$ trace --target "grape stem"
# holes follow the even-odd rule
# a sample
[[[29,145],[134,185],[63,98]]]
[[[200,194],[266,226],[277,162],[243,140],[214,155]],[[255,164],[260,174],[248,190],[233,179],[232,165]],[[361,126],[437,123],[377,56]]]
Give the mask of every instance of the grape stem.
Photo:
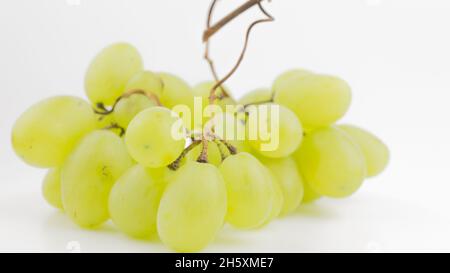
[[[139,89],[135,89],[129,91],[118,97],[112,107],[109,109],[106,108],[103,103],[97,103],[96,107],[98,108],[93,110],[95,113],[101,115],[109,115],[113,113],[118,103],[123,99],[129,98],[133,95],[143,95],[147,97],[154,102],[158,106],[162,106],[161,102],[157,96],[151,93],[148,93],[143,90]],[[100,109],[102,111],[100,111],[96,109]]]
[[[214,139],[214,142],[216,145],[220,153],[222,162],[227,158],[227,156],[226,152],[223,147],[222,143],[216,139],[215,141]]]
[[[202,143],[202,141],[194,141],[188,146],[174,162],[169,165],[168,164],[168,168],[174,171],[178,170],[180,166],[181,162],[186,156],[186,155],[196,147]]]
[[[108,126],[103,128],[105,130],[109,130],[116,129],[120,130],[120,134],[119,132],[120,137],[123,137],[124,136],[126,131],[125,130],[125,129],[116,123],[112,123],[112,124]]]
[[[197,162],[202,163],[208,163],[208,140],[204,137],[203,136],[201,141],[202,145],[202,150],[197,160]]]
[[[218,0],[213,0],[208,13],[207,28],[203,35],[203,41],[205,44],[205,58],[209,65],[216,82],[210,92],[209,103],[214,104],[215,99],[221,99],[229,96],[222,86],[229,78],[231,78],[238,69],[244,59],[248,46],[251,33],[255,26],[262,23],[271,22],[275,21],[274,17],[267,12],[262,5],[262,0],[249,0],[211,27],[212,15]],[[267,18],[254,21],[247,29],[245,37],[244,46],[239,57],[237,62],[227,75],[220,80],[214,65],[214,63],[209,54],[210,48],[210,38],[227,24],[255,5],[257,5],[262,12]],[[222,92],[221,96],[216,96],[216,89],[221,88]]]

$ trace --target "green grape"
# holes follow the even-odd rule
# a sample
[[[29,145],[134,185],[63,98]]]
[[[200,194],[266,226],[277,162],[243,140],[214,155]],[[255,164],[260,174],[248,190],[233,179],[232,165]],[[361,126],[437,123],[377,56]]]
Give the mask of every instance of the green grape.
[[[88,103],[79,98],[67,96],[59,96],[44,100],[32,106],[25,112],[21,115],[14,125],[12,132],[12,143],[15,153],[27,163],[34,166],[46,168],[60,166],[65,160],[79,140],[86,134],[95,129],[96,125],[95,115]]]
[[[124,92],[127,84],[131,78],[139,72],[143,70],[143,66],[140,54],[137,51],[133,46],[125,43],[116,43],[102,50],[92,61],[87,71],[85,78],[85,85],[86,93],[90,101],[95,105],[99,103],[109,106],[113,105],[118,97],[120,97]]]
[[[137,115],[131,122],[128,127],[125,137],[125,141],[129,152],[133,159],[146,167],[155,168],[163,167],[168,165],[177,159],[184,149],[185,146],[184,129],[181,121],[176,114],[165,108],[161,107],[154,107],[145,110]]]
[[[271,182],[273,193],[273,202],[271,210],[269,217],[266,221],[266,223],[268,223],[278,217],[279,217],[283,208],[285,200],[284,199],[283,192],[280,185],[275,176],[270,170],[266,168],[266,173],[268,177]]]
[[[351,195],[359,189],[364,180],[366,172],[364,157],[360,149],[344,131],[334,127],[328,127],[317,130],[306,136],[301,147],[296,155],[302,174],[313,190],[319,194],[327,197],[340,198],[346,197]]]
[[[304,194],[302,202],[302,204],[308,204],[312,203],[317,200],[321,198],[321,195],[320,195],[313,190],[309,185],[310,184],[306,182],[308,181],[304,181],[303,188],[304,186]]]
[[[136,165],[123,174],[114,185],[109,196],[109,211],[113,222],[121,231],[133,237],[140,238],[152,238],[156,233],[156,225],[157,213],[161,197],[166,184],[164,179],[165,169],[149,169],[140,165]]]
[[[157,227],[158,233],[163,243],[176,251],[183,252],[194,252],[202,250],[205,247],[213,240],[218,232],[223,226],[227,209],[227,199],[224,181],[216,167],[210,164],[205,164],[194,162],[189,162],[183,166],[172,176],[162,197],[158,211],[157,222]]]
[[[163,82],[157,75],[152,72],[148,71],[142,71],[133,76],[127,84],[125,88],[125,92],[136,90],[142,90],[149,94],[155,95],[157,98],[161,98],[163,91]]]
[[[351,89],[345,81],[335,77],[323,75],[311,75],[295,78],[291,80],[276,91],[274,99],[275,102],[285,106],[294,111],[306,130],[311,131],[312,129],[329,126],[344,116],[350,106],[351,100]]]
[[[366,163],[367,169],[367,177],[373,177],[381,173],[387,166],[389,161],[390,153],[388,147],[377,137],[371,133],[367,131],[357,127],[349,125],[342,125],[338,127],[343,130],[358,144],[362,151],[364,155]]]
[[[134,94],[128,97],[122,98],[116,105],[114,112],[114,118],[119,126],[126,129],[133,118],[138,114],[144,110],[151,107],[157,106],[157,103],[148,97],[142,94]]]
[[[228,210],[226,218],[227,222],[237,228],[241,228],[245,229],[256,228],[264,224],[271,215],[274,198],[274,192],[273,183],[270,176],[268,176],[266,168],[254,157],[247,153],[238,153],[240,154],[230,156],[225,160],[219,168],[225,181],[227,189],[228,203]]]
[[[61,196],[61,172],[60,168],[53,168],[48,171],[44,179],[42,188],[42,192],[45,199],[50,205],[58,209],[59,209],[63,210],[63,206]]]
[[[209,163],[218,167],[222,163],[222,159],[220,151],[216,144],[213,142],[208,142],[208,163]],[[201,153],[202,149],[202,145],[197,145],[193,150],[189,152],[186,158],[191,161],[197,161],[197,160]]]
[[[272,98],[273,94],[272,90],[265,88],[260,88],[262,89],[257,89],[246,94],[238,101],[238,104],[243,105],[257,104],[261,103],[265,103],[269,102]]]
[[[96,129],[103,129],[113,125],[113,124],[117,124],[114,114],[103,115],[101,114],[96,114]]]
[[[101,224],[109,219],[108,204],[108,199],[110,191],[116,180],[128,169],[133,165],[132,159],[129,157],[122,139],[113,133],[105,130],[95,131],[84,138],[69,157],[62,168],[61,179],[62,199],[66,212],[73,221],[82,227],[93,228]]]
[[[159,73],[157,74],[163,82],[163,89],[162,94],[160,98],[161,103],[166,107],[178,113],[174,107],[181,106],[186,106],[190,113],[185,113],[181,112],[179,114],[183,121],[185,127],[191,130],[194,128],[194,118],[193,114],[194,106],[194,94],[192,88],[183,80],[171,74],[165,73]]]
[[[292,157],[288,157],[279,159],[272,159],[261,157],[260,160],[271,172],[274,176],[276,181],[281,189],[284,201],[281,210],[280,215],[283,216],[288,214],[296,210],[300,204],[303,198],[304,194],[303,180],[298,170],[296,162]]]
[[[313,74],[313,73],[307,70],[301,69],[293,69],[285,72],[278,76],[274,82],[272,88],[271,92],[276,92],[281,89],[283,89],[284,84],[289,84],[290,81],[294,79],[299,79],[299,78]]]
[[[266,104],[249,108],[249,116],[247,125],[249,142],[252,148],[259,152],[261,155],[272,158],[276,158],[287,157],[296,151],[300,145],[303,138],[303,129],[301,123],[292,111],[285,107],[272,104]],[[279,111],[273,112],[276,109],[271,107],[278,107]],[[254,127],[256,122],[257,127]]]

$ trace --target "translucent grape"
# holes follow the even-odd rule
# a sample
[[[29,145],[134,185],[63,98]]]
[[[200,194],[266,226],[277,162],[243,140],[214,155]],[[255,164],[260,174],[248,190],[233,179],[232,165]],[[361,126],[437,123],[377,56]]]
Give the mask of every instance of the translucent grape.
[[[136,165],[123,174],[114,185],[109,196],[109,211],[113,222],[121,231],[133,237],[140,238],[153,238],[156,233],[156,226],[157,212],[162,194],[166,185],[164,177],[165,173],[165,169],[149,169],[140,165]]]
[[[247,153],[239,153],[239,154],[228,157],[219,168],[225,181],[228,197],[228,210],[226,218],[227,222],[237,228],[242,228],[246,229],[259,227],[265,223],[271,215],[274,198],[274,190],[271,177],[267,175],[267,169],[254,157]]]
[[[185,139],[180,137],[184,131],[181,120],[174,113],[167,109],[162,107],[153,107],[138,114],[131,122],[128,127],[125,137],[125,141],[129,152],[133,159],[146,167],[155,168],[163,167],[168,165],[177,159],[184,149],[185,145]]]
[[[92,61],[87,71],[85,78],[85,85],[86,93],[90,101],[95,105],[102,103],[105,105],[113,105],[117,98],[121,96],[124,92],[127,84],[131,78],[139,72],[143,70],[143,66],[141,57],[136,49],[131,45],[124,43],[116,43],[102,50]]]
[[[287,157],[296,151],[300,145],[303,138],[303,129],[301,123],[293,112],[285,107],[276,105],[279,108],[278,115],[272,115],[274,110],[271,106],[276,106],[272,104],[270,105],[264,105],[254,106],[254,108],[250,109],[248,121],[248,132],[249,144],[262,155],[271,158],[276,158]],[[257,129],[251,126],[253,125],[255,120],[259,121]],[[261,127],[261,122],[265,124],[265,125]],[[256,136],[253,132],[259,133]],[[265,112],[263,110],[265,109],[269,109]]]
[[[126,129],[133,118],[138,114],[144,110],[151,107],[157,106],[156,102],[148,97],[142,94],[134,94],[126,98],[122,98],[117,104],[114,111],[114,118],[118,125]]]
[[[61,196],[61,176],[60,174],[61,172],[60,168],[53,168],[48,171],[44,179],[42,188],[42,192],[45,199],[50,205],[58,209],[59,209],[63,210],[63,206]]]
[[[256,104],[264,102],[265,103],[271,100],[273,94],[272,90],[266,88],[262,88],[250,92],[246,94],[240,99],[239,98],[238,104],[243,105]]]
[[[275,93],[274,101],[289,108],[294,111],[306,129],[309,131],[316,128],[329,126],[341,118],[347,111],[351,102],[351,90],[346,82],[336,77],[321,75],[311,75],[301,77],[290,80],[288,84],[283,84]]]
[[[364,157],[360,149],[352,140],[348,135],[341,130],[334,127],[328,127],[317,130],[306,136],[303,143],[296,156],[302,173],[305,179],[314,192],[324,196],[338,198],[346,197],[351,195],[359,189],[363,182],[366,172]]]
[[[191,111],[191,115],[180,114],[180,116],[183,120],[185,127],[192,130],[194,127],[194,119],[193,115],[194,105],[194,94],[192,88],[183,80],[171,74],[165,73],[157,73],[163,83],[163,89],[162,94],[160,98],[161,104],[168,108],[172,109],[177,106],[187,106],[190,111]]]
[[[274,176],[276,181],[279,185],[282,192],[283,199],[284,201],[280,213],[283,216],[292,212],[296,210],[300,204],[303,198],[304,194],[303,180],[298,170],[296,162],[292,157],[288,157],[280,159],[273,159],[265,158],[261,157],[260,160],[271,172]]]
[[[317,200],[321,198],[321,196],[312,189],[306,181],[305,180],[303,184],[304,190],[304,195],[303,197],[302,204],[308,204],[312,203]]]
[[[34,166],[46,168],[51,167],[58,167],[63,163],[78,141],[86,134],[95,129],[96,125],[95,115],[89,104],[79,98],[67,96],[59,96],[44,100],[34,105],[21,115],[14,125],[12,132],[12,144],[16,154],[20,157],[27,163]]]
[[[163,91],[163,81],[157,75],[152,72],[148,71],[142,71],[133,76],[127,84],[124,90],[127,92],[135,90],[142,90],[149,94],[154,94],[157,98],[161,98]]]
[[[122,139],[113,133],[105,130],[95,131],[84,138],[67,160],[62,168],[61,179],[62,199],[65,211],[74,222],[83,227],[90,228],[96,227],[109,219],[108,204],[108,199],[110,191],[113,185],[122,174],[133,165],[132,159],[129,157]]]
[[[266,173],[271,182],[273,194],[273,201],[271,211],[267,220],[266,219],[266,223],[270,222],[270,221],[275,219],[280,215],[284,205],[284,199],[283,192],[280,185],[275,176],[270,170],[266,168]]]
[[[284,84],[288,84],[291,80],[300,78],[309,75],[313,74],[313,73],[307,70],[301,69],[294,69],[285,72],[278,76],[274,82],[272,88],[271,92],[276,92],[281,89],[283,89]]]
[[[113,114],[106,115],[96,114],[96,128],[99,129],[103,129],[117,123],[117,122]]]
[[[201,250],[209,244],[214,238],[223,225],[227,208],[227,202],[226,189],[222,178],[217,168],[210,164],[203,164],[195,162],[189,162],[179,169],[171,178],[161,200],[157,219],[158,233],[161,239],[166,245],[175,250],[181,252],[193,252]]]
[[[338,127],[343,130],[358,144],[362,151],[364,155],[366,163],[367,169],[367,177],[373,177],[381,173],[387,167],[389,160],[390,155],[388,147],[377,137],[371,133],[363,129],[354,126],[348,125],[342,125]]]

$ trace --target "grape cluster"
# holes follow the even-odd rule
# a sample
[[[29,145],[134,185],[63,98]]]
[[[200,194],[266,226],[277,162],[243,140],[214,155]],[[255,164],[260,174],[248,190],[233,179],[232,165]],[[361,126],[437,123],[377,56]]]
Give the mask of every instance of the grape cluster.
[[[123,43],[110,46],[101,51],[90,64],[85,78],[85,89],[89,101],[69,96],[59,96],[46,99],[30,107],[15,123],[12,133],[12,145],[18,156],[32,166],[49,169],[43,183],[43,196],[53,206],[62,210],[78,225],[85,228],[94,228],[111,219],[117,228],[131,237],[149,239],[158,236],[162,242],[175,251],[186,252],[200,251],[210,243],[226,223],[237,229],[252,229],[267,225],[270,221],[293,212],[303,204],[312,202],[322,197],[341,198],[350,196],[360,188],[366,178],[376,176],[386,168],[389,158],[388,148],[374,135],[360,128],[349,125],[335,125],[350,107],[351,91],[347,83],[339,78],[303,70],[292,70],[276,78],[272,88],[254,90],[235,102],[226,86],[213,89],[215,82],[206,82],[193,87],[174,75],[144,70],[141,56],[133,46]],[[243,138],[220,136],[220,128],[250,133],[249,121],[257,118],[267,105],[277,106],[278,119],[262,119],[268,135]],[[174,111],[174,107],[205,110],[212,102],[224,111],[209,118],[195,118],[192,114]],[[279,142],[272,150],[264,147],[276,136]],[[211,124],[207,133],[195,134],[207,124]],[[227,106],[236,106],[239,110],[229,111]],[[202,98],[202,103],[197,106],[195,98]]]

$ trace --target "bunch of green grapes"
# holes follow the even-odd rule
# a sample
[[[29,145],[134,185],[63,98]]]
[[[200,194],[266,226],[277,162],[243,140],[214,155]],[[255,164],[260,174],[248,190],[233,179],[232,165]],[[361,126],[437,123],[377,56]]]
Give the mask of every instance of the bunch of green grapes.
[[[245,95],[239,100],[234,99],[230,90],[225,85],[212,91],[215,81],[208,81],[192,87],[182,79],[172,74],[147,70],[139,52],[130,44],[118,43],[103,49],[88,66],[85,82],[86,99],[69,96],[60,96],[48,98],[32,106],[18,118],[12,129],[12,146],[19,157],[31,166],[48,169],[42,185],[43,196],[50,205],[62,211],[80,227],[93,229],[110,220],[121,232],[138,239],[152,241],[158,238],[171,249],[181,252],[199,252],[212,242],[225,224],[237,229],[257,229],[280,217],[296,212],[299,207],[324,197],[341,198],[351,196],[362,186],[365,179],[379,174],[388,166],[389,150],[381,140],[364,129],[350,125],[336,124],[348,110],[351,99],[351,90],[346,82],[334,76],[321,75],[299,68],[282,74],[275,81],[272,88],[260,88]]]

